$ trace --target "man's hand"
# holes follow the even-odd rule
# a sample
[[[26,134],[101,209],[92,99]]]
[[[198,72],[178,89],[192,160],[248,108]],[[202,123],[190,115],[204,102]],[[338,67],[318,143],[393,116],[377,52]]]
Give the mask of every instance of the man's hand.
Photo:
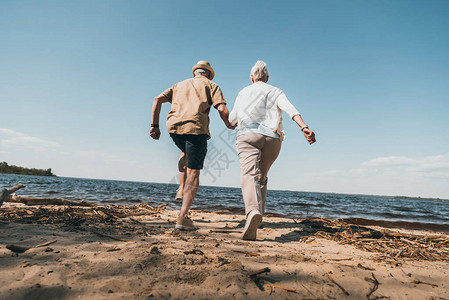
[[[232,125],[228,122],[226,125],[227,128],[233,130],[237,127]]]
[[[152,126],[150,130],[149,134],[153,139],[158,140],[160,136],[160,129],[158,128],[159,120],[159,116],[161,109],[162,102],[163,103],[170,101],[169,100],[165,95],[161,93],[161,94],[154,98],[152,109],[152,122],[151,124]],[[154,128],[153,125],[157,125]]]
[[[149,134],[153,139],[158,140],[160,136],[161,135],[160,130],[159,128],[151,127]]]
[[[316,142],[315,135],[315,133],[311,130],[309,128],[305,128],[302,130],[305,137],[309,143],[310,144],[312,144]]]

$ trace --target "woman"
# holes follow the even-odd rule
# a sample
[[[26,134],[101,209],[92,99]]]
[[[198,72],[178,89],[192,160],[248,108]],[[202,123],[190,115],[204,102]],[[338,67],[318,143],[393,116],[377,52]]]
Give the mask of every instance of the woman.
[[[246,222],[242,239],[247,240],[255,240],[258,228],[264,212],[267,192],[267,174],[271,166],[276,159],[281,149],[281,143],[284,138],[282,123],[282,111],[286,112],[299,126],[309,144],[313,144],[315,140],[315,135],[304,122],[299,113],[279,88],[266,84],[269,78],[266,63],[258,60],[251,70],[251,77],[252,85],[246,87],[239,92],[233,109],[228,119],[232,125],[237,125],[237,131],[236,146],[240,162],[242,193],[245,204]]]

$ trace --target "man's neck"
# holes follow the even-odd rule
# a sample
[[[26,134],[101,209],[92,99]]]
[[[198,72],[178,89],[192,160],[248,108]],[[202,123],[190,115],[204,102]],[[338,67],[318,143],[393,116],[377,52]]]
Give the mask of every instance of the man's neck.
[[[202,75],[195,75],[194,78],[203,78],[210,79],[206,76]]]

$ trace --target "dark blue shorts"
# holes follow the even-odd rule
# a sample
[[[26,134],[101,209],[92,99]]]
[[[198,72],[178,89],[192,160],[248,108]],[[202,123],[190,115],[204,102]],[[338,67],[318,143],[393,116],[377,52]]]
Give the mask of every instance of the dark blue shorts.
[[[171,137],[177,146],[181,151],[186,153],[187,157],[187,168],[199,170],[203,168],[204,161],[207,153],[207,143],[208,135],[206,134],[197,135],[185,134],[178,134],[170,133]]]

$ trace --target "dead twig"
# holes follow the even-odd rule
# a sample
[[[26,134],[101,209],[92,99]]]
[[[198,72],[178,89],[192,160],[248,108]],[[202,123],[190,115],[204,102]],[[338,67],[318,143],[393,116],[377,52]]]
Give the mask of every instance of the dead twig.
[[[242,231],[232,230],[211,230],[208,232],[213,233],[239,233]]]
[[[281,286],[269,284],[270,287],[275,288],[281,289],[286,291],[291,292],[297,293],[297,290],[295,289]]]
[[[241,253],[248,255],[257,257],[261,255],[257,253],[255,253],[245,251],[237,250],[233,250],[234,252]]]
[[[359,263],[357,266],[358,267],[363,269],[366,270],[374,271],[376,269],[374,269],[367,267],[366,267]]]
[[[327,275],[327,276],[331,281],[332,282],[336,285],[348,296],[351,294],[348,292],[339,284],[328,274]]]
[[[416,284],[421,284],[428,285],[434,287],[438,287],[438,285],[430,283],[425,282],[418,280],[414,280],[413,283]]]
[[[250,273],[249,276],[252,277],[258,275],[258,274],[267,273],[271,271],[268,267],[266,267],[264,268]]]
[[[100,233],[95,231],[91,231],[91,232],[100,236],[109,238],[114,240],[126,242],[131,242],[135,243],[135,241],[124,239],[116,237],[115,237],[108,235]]]
[[[373,279],[368,278],[369,280],[369,281],[373,282],[374,285],[373,286],[368,294],[366,295],[369,300],[370,298],[370,297],[378,288],[379,283],[374,274],[375,273],[371,273],[371,274],[373,278]]]
[[[315,298],[317,297],[315,295],[308,287],[301,283],[302,286]]]
[[[45,242],[36,246],[33,247],[35,248],[44,247],[52,244],[58,241],[56,240],[51,240],[53,241]]]
[[[119,251],[122,249],[120,248],[110,248],[112,249],[108,249],[107,252],[112,252]]]

